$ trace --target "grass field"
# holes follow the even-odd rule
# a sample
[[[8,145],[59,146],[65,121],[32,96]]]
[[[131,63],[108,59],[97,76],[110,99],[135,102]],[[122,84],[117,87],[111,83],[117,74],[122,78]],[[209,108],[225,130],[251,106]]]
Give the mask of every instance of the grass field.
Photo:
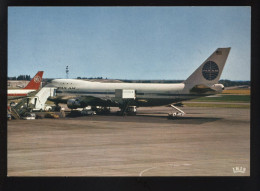
[[[245,108],[249,109],[250,108],[250,104],[246,105],[236,104],[218,104],[210,103],[204,102],[206,103],[184,103],[184,106],[195,107],[211,107],[226,108]]]
[[[223,90],[222,94],[230,94],[245,95],[250,95],[251,92],[250,89],[233,89],[229,90]]]
[[[192,107],[213,107],[232,108],[250,108],[250,89],[233,89],[231,90],[224,90],[222,93],[215,97],[203,97],[191,100],[189,101],[194,102],[205,102],[203,103],[184,103],[184,105]],[[237,103],[249,103],[247,104],[235,104]],[[212,102],[216,102],[217,103],[212,103]],[[225,103],[220,103],[220,102],[224,102]]]
[[[244,102],[249,103],[250,101],[250,95],[229,95],[221,94],[220,97],[203,97],[191,100],[191,101],[208,102]]]

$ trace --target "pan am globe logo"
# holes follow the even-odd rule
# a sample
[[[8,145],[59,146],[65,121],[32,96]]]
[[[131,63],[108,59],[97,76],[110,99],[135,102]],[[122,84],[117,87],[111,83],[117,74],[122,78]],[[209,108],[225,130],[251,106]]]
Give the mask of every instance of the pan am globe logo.
[[[39,83],[41,81],[41,77],[39,76],[35,76],[34,78],[34,82],[37,83]]]
[[[217,77],[219,73],[219,69],[217,64],[215,62],[211,61],[207,61],[204,65],[202,69],[202,71],[203,77],[207,80],[211,80],[209,81],[216,79],[216,77]]]

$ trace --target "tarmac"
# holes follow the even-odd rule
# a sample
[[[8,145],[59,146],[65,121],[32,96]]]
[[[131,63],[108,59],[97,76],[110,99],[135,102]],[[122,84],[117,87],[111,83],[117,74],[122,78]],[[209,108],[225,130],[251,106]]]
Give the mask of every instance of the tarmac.
[[[104,115],[84,116],[71,118],[26,120],[14,120],[8,121],[8,176],[101,176],[226,176],[250,176],[250,109],[238,108],[181,107],[187,115],[173,120],[167,118],[167,114],[172,110],[168,107],[150,107],[148,108],[138,108],[137,116],[128,116]]]

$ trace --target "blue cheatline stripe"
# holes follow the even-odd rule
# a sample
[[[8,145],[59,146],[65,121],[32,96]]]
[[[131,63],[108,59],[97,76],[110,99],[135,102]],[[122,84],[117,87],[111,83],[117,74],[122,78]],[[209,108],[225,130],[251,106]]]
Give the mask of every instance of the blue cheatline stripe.
[[[78,94],[115,94],[115,92],[87,92],[83,91],[85,92],[75,91],[63,91],[57,90],[56,93],[63,93]]]
[[[144,95],[142,96],[149,95],[166,96],[208,96],[213,94],[173,94],[167,93],[169,94],[165,93],[136,93],[136,95]],[[116,93],[114,92],[87,92],[83,91],[85,92],[79,91],[63,91],[57,90],[56,92],[57,94],[61,93],[76,94],[98,94],[106,95],[108,94],[113,95]]]

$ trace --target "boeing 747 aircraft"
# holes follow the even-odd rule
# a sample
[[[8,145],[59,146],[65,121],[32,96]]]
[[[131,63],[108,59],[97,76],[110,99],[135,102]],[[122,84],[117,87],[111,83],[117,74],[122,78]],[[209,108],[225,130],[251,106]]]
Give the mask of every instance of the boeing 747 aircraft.
[[[141,107],[150,106],[157,106],[173,104],[178,102],[195,98],[205,96],[221,93],[224,88],[223,84],[218,84],[222,72],[231,48],[219,48],[207,59],[182,83],[167,84],[149,83],[111,83],[93,82],[76,79],[56,79],[48,86],[57,87],[56,96],[49,99],[57,103],[67,103],[67,106],[72,109],[81,108],[88,106],[119,107],[123,113],[128,110],[126,108],[133,106]]]

